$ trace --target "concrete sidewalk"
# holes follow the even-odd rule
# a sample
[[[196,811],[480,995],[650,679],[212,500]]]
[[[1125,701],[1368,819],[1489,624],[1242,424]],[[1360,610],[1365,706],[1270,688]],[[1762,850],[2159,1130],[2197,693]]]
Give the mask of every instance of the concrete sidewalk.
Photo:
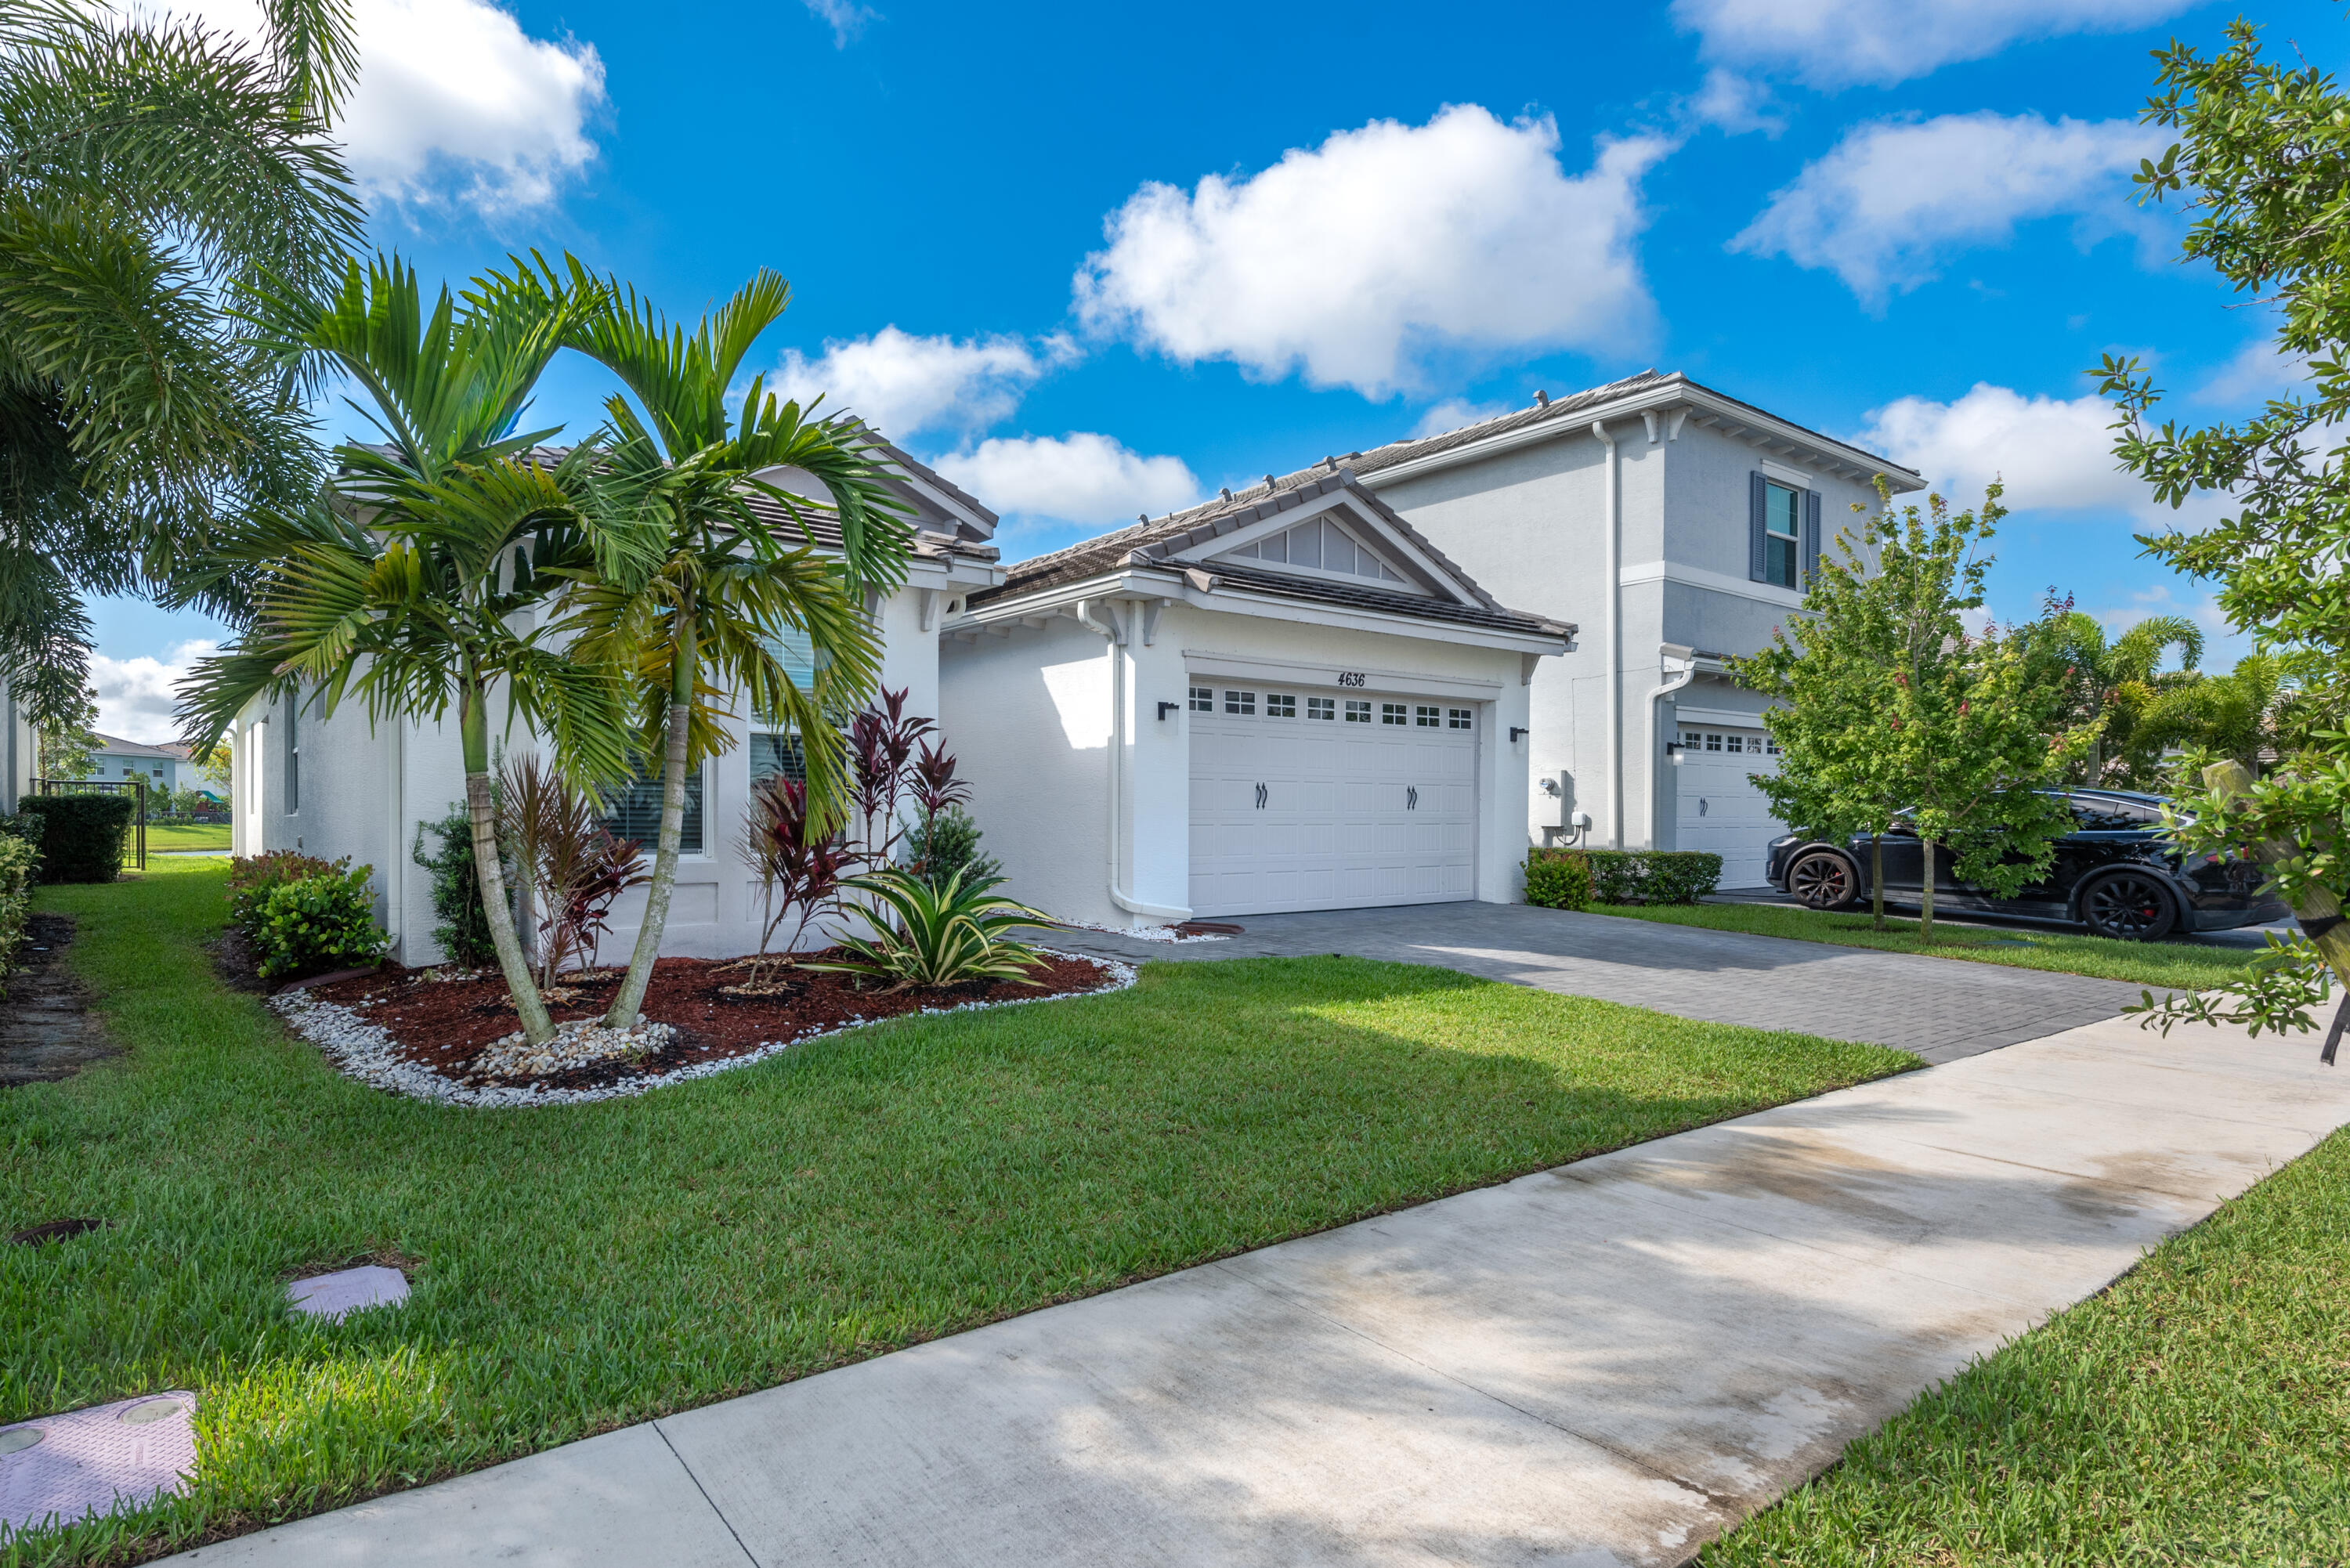
[[[173,1559],[197,1564],[959,1564],[1031,1568],[1105,1563],[1669,1564],[1822,1467],[1937,1380],[2107,1282],[2142,1254],[2350,1118],[2350,1071],[2318,1067],[2314,1045],[2195,1029],[2163,1041],[2119,1019],[1707,1127],[1114,1292]]]

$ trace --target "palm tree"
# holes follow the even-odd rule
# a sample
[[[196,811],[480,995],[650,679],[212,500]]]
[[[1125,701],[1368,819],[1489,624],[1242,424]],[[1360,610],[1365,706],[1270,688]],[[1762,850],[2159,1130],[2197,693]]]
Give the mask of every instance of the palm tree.
[[[604,306],[577,319],[567,341],[615,373],[627,390],[607,400],[608,431],[599,440],[599,482],[663,538],[661,565],[638,589],[583,581],[563,630],[591,659],[632,661],[639,683],[643,753],[662,758],[661,815],[652,878],[631,962],[605,1022],[616,1029],[632,1026],[660,948],[676,874],[688,773],[733,744],[720,720],[736,701],[796,729],[802,740],[811,819],[822,832],[846,819],[847,789],[844,750],[832,720],[878,684],[879,647],[863,610],[867,593],[889,593],[903,582],[909,528],[882,478],[881,458],[859,428],[776,400],[754,379],[737,420],[728,419],[727,400],[744,355],[789,304],[788,284],[764,269],[690,336],[617,283],[603,290]],[[803,691],[775,658],[769,640],[787,628],[806,632],[817,653],[818,675]],[[784,471],[808,475],[826,493],[816,502],[765,476]],[[832,549],[819,549],[819,524],[838,536]]]
[[[262,512],[213,556],[213,572],[259,574],[252,627],[229,650],[201,664],[188,685],[188,737],[202,755],[255,697],[312,701],[329,717],[348,696],[364,701],[370,722],[438,721],[456,708],[477,874],[496,953],[528,1039],[545,1041],[554,1031],[517,938],[495,836],[488,722],[494,692],[502,691],[514,719],[551,740],[558,766],[576,779],[613,780],[627,774],[631,737],[629,671],[565,647],[550,628],[517,628],[581,582],[620,592],[645,580],[663,542],[633,511],[614,516],[598,505],[592,449],[556,456],[536,449],[551,432],[515,430],[533,386],[577,317],[598,306],[601,288],[552,291],[496,275],[477,280],[460,307],[443,287],[429,316],[413,270],[380,257],[365,270],[350,263],[339,289],[322,302],[275,299],[266,316],[281,352],[290,358],[327,360],[363,389],[385,442],[339,448],[342,471],[325,497],[296,512]]]
[[[321,477],[299,379],[280,374],[243,314],[266,287],[320,285],[360,232],[362,213],[328,131],[334,109],[352,81],[356,57],[344,0],[265,0],[266,41],[257,50],[195,23],[78,9],[71,0],[0,0],[0,671],[44,722],[62,716],[85,682],[92,633],[81,596],[144,590],[233,616],[243,603],[243,578],[210,575],[200,588],[180,580],[215,527],[256,504],[299,505]]]
[[[2137,732],[2138,717],[2173,689],[2194,683],[2205,644],[2200,628],[2180,617],[2154,617],[2139,622],[2109,642],[2100,623],[2089,614],[2073,609],[2069,599],[2053,601],[2034,635],[2043,639],[2043,656],[2063,663],[2066,700],[2065,723],[2082,723],[2102,717],[2106,726],[2083,763],[2081,783],[2095,785],[2116,769],[2127,782],[2142,773],[2146,746]],[[2180,655],[2180,670],[2158,672],[2164,655],[2175,648]]]

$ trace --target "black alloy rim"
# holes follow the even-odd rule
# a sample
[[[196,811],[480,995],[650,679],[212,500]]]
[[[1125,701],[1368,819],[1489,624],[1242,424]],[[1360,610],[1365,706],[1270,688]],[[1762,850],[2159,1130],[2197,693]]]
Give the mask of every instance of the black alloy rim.
[[[2090,923],[2106,932],[2126,937],[2145,937],[2160,927],[2166,909],[2166,894],[2152,879],[2139,876],[2126,875],[2107,878],[2095,885],[2088,895]]]
[[[1791,874],[1794,894],[1807,905],[1822,908],[1842,901],[1848,893],[1849,880],[1844,863],[1830,856],[1820,855],[1808,857],[1797,862]]]

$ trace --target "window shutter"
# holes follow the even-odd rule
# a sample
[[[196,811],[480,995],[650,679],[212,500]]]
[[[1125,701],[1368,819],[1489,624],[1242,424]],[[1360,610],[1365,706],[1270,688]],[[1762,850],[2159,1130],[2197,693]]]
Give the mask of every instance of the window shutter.
[[[1803,574],[1800,587],[1808,592],[1816,576],[1822,547],[1822,496],[1817,491],[1806,491],[1802,537]]]
[[[1761,472],[1751,473],[1750,542],[1750,581],[1760,582],[1767,581],[1768,568],[1767,536],[1767,480]]]

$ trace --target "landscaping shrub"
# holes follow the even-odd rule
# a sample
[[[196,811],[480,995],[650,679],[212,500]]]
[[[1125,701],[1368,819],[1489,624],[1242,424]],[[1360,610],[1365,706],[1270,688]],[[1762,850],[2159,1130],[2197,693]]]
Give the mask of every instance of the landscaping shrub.
[[[1603,903],[1691,904],[1718,886],[1722,866],[1721,856],[1710,852],[1592,850],[1584,852],[1591,871],[1593,901]]]
[[[1588,857],[1579,850],[1531,850],[1526,866],[1525,900],[1529,905],[1568,909],[1586,909],[1593,898],[1593,873]]]
[[[6,981],[28,920],[31,888],[39,862],[38,853],[31,844],[17,836],[0,835],[0,999],[6,995]]]
[[[463,804],[452,804],[444,817],[432,824],[420,824],[411,855],[415,864],[431,873],[432,909],[439,921],[432,935],[450,961],[469,969],[487,968],[498,961],[481,895],[468,811]],[[428,830],[439,838],[440,847],[429,856],[423,846]]]
[[[961,805],[949,805],[915,821],[905,844],[909,867],[937,887],[960,875],[968,883],[1001,881],[1003,874],[1000,860],[981,852],[982,831],[975,820]]]
[[[25,795],[20,801],[20,812],[36,814],[44,820],[40,847],[43,880],[55,883],[111,882],[116,878],[123,856],[124,836],[130,821],[135,801],[128,793]]]
[[[1033,948],[1003,935],[1015,927],[1052,923],[1050,916],[993,893],[993,879],[968,883],[959,876],[938,887],[903,868],[890,867],[842,881],[842,889],[871,895],[877,909],[851,904],[845,908],[871,926],[871,936],[843,938],[839,944],[847,958],[806,964],[807,969],[837,971],[890,981],[892,991],[910,986],[940,987],[983,980],[1027,981],[1027,971],[1044,961]]]
[[[268,896],[278,887],[308,878],[339,875],[348,867],[348,857],[333,862],[286,850],[233,859],[228,880],[231,922],[250,935],[255,934]]]
[[[369,887],[372,867],[344,870],[340,862],[326,872],[274,883],[259,902],[256,919],[248,931],[258,954],[258,971],[265,980],[364,965],[380,958],[389,946],[389,936],[373,919],[373,898]]]
[[[0,837],[13,838],[25,842],[37,853],[46,836],[46,818],[36,811],[21,810],[14,815],[0,815]]]

